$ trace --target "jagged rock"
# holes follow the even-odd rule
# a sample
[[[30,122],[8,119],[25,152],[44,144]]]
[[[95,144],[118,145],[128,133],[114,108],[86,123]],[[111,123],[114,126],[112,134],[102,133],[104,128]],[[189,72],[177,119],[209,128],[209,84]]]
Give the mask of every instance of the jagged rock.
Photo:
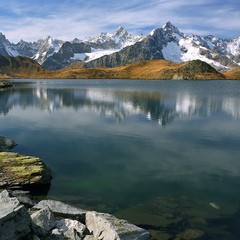
[[[32,227],[34,231],[34,233],[38,235],[39,236],[43,236],[47,235],[49,231],[53,229],[55,226],[55,218],[51,210],[47,207],[36,212],[31,215],[32,223],[33,221]]]
[[[93,212],[87,212],[86,215],[86,226],[91,233],[93,233],[94,237],[104,240],[146,240],[150,239],[150,235],[147,231],[132,224],[125,220],[120,220],[109,214],[92,211]]]
[[[83,236],[84,230],[85,232],[86,227],[85,225],[76,220],[66,219],[56,220],[56,227],[58,230],[65,238],[70,239],[81,240]]]
[[[0,199],[5,199],[10,197],[9,192],[7,190],[3,190],[0,194]]]
[[[18,198],[9,198],[6,193],[5,191],[1,193],[0,202],[0,239],[3,240],[14,240],[23,239],[29,232],[30,234],[30,224],[31,220],[26,208],[22,205],[20,203],[17,199]]]
[[[30,188],[37,185],[37,186],[50,184],[51,180],[51,170],[44,164],[40,158],[29,156],[22,155],[17,153],[9,152],[0,152],[0,188]]]
[[[79,220],[83,220],[87,211],[69,205],[58,201],[50,200],[43,200],[33,207],[36,209],[43,209],[41,208],[49,207],[54,214],[57,215],[69,218],[69,217],[72,218]]]
[[[17,145],[15,142],[10,139],[6,138],[2,136],[0,136],[0,151],[8,151],[13,148]],[[2,84],[0,81],[0,88],[2,87],[1,84]]]

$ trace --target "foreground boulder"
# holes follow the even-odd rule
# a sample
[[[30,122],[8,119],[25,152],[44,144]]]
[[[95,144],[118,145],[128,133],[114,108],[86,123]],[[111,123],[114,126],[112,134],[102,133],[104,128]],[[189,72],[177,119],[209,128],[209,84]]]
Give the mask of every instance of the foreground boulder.
[[[109,214],[92,211],[93,212],[87,212],[86,217],[86,225],[90,232],[93,233],[94,237],[101,239],[108,240],[145,240],[150,239],[150,235],[147,231],[132,224],[125,220],[120,220]]]
[[[31,230],[30,231],[30,226],[31,220],[26,208],[22,205],[20,203],[17,198],[10,198],[6,190],[0,195],[0,239],[3,240],[10,240],[21,239],[29,234]]]
[[[15,196],[13,199],[5,189],[0,195],[0,240],[30,240],[34,239],[39,240],[101,240],[146,240],[150,239],[150,235],[147,231],[136,226],[124,220],[120,220],[109,214],[95,212],[82,210],[71,206],[67,204],[56,201],[43,201],[31,208],[19,201]],[[70,218],[74,216],[73,211],[76,215],[80,214],[84,218],[81,220],[74,220]],[[57,214],[53,212],[57,210]]]
[[[51,170],[45,165],[41,159],[37,157],[27,156],[18,153],[8,152],[0,152],[0,188],[19,189],[29,189],[33,188],[38,189],[37,188],[41,189],[41,186],[45,185],[49,185],[51,181]]]

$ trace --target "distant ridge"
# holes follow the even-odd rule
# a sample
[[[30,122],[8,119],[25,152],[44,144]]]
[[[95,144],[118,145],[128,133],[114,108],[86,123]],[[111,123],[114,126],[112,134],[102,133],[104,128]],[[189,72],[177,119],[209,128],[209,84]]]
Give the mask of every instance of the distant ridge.
[[[57,70],[49,70],[44,68],[34,60],[24,57],[6,57],[0,56],[0,77],[7,78],[65,78],[92,79],[96,78],[101,79],[137,79],[176,80],[213,80],[226,79],[227,73],[225,75],[219,72],[208,64],[199,60],[195,60],[182,63],[176,63],[165,60],[154,60],[144,61],[132,64],[128,64],[113,68],[84,68],[83,63],[81,62],[76,62],[64,69],[56,71]]]

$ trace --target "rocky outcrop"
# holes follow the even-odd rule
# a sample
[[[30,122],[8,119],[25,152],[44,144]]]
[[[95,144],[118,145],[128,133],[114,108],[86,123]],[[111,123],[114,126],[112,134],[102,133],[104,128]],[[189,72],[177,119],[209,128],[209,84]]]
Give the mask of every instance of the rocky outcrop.
[[[37,186],[41,186],[50,184],[51,180],[51,171],[43,162],[40,158],[31,156],[26,156],[18,153],[10,152],[0,152],[0,188],[19,189],[32,189]]]
[[[182,79],[189,80],[215,80],[213,79],[224,80],[225,76],[210,65],[207,63],[200,60],[192,60],[194,61],[187,62],[187,64],[181,67],[173,69],[167,69],[162,72],[159,77],[161,79],[184,80]]]
[[[51,200],[52,201],[42,201],[40,202],[32,208],[25,204],[26,201],[21,202],[21,197],[12,197],[5,189],[0,195],[0,226],[1,240],[26,240],[39,239],[48,240],[52,239],[57,240],[108,240],[146,240],[150,239],[150,235],[147,231],[132,224],[124,220],[120,220],[109,214],[82,210],[63,203]],[[72,219],[73,213],[75,218],[82,219],[80,220]],[[59,217],[64,215],[66,217]],[[31,202],[30,198],[28,202]]]
[[[0,136],[0,151],[7,151],[13,148],[17,145],[15,142],[10,139],[6,138],[2,136]],[[0,85],[1,87],[1,83],[0,81]]]

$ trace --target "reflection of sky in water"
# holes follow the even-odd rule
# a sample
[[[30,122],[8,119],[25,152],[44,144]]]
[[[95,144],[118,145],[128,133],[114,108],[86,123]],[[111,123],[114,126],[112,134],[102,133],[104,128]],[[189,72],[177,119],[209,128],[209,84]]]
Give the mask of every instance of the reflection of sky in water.
[[[164,82],[157,87],[155,81],[140,88],[142,82],[131,83],[131,92],[127,86],[118,85],[126,81],[118,81],[114,89],[107,87],[92,87],[77,85],[73,88],[62,87],[58,84],[56,89],[44,86],[15,88],[0,93],[0,113],[1,135],[11,138],[20,144],[16,150],[41,156],[52,169],[54,174],[53,183],[49,194],[56,195],[76,195],[97,196],[106,200],[120,202],[128,200],[137,201],[168,192],[177,192],[196,195],[226,198],[231,201],[234,193],[236,201],[240,200],[239,180],[240,174],[240,163],[238,159],[240,152],[240,138],[239,117],[240,101],[237,95],[240,90],[239,83],[235,82],[235,88],[231,87],[231,95],[228,90],[218,95],[214,87],[205,86],[206,82],[182,82],[187,88],[177,90],[173,88],[173,82]],[[198,91],[193,87],[194,83],[198,85]],[[158,124],[165,126],[159,129]],[[218,84],[209,82],[207,84]]]

